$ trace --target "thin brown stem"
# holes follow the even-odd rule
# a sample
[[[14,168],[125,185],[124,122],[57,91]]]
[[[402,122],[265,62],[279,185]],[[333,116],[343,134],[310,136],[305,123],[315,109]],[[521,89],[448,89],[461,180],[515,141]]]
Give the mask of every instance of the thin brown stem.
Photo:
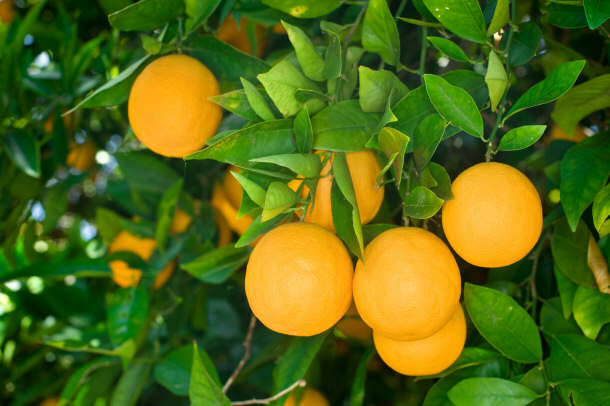
[[[246,337],[243,344],[245,348],[245,352],[242,358],[234,371],[226,382],[221,391],[226,394],[226,393],[241,371],[250,357],[251,351],[251,342],[253,333],[256,323],[256,317],[252,314]]]
[[[297,387],[303,387],[307,384],[305,380],[298,380],[288,387],[275,395],[271,397],[264,399],[254,399],[243,401],[239,401],[231,402],[231,405],[235,406],[252,405],[263,405],[268,404],[278,399],[294,390]]]

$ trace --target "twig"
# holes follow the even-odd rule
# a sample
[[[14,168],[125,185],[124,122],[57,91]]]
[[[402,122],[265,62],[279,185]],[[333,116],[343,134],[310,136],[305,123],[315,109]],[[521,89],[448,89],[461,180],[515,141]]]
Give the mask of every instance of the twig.
[[[343,41],[344,45],[348,46],[351,39],[364,15],[368,6],[368,2],[364,4],[353,25],[349,32],[347,34]]]
[[[244,343],[243,344],[245,348],[245,352],[242,358],[236,368],[223,387],[221,392],[226,393],[245,365],[248,360],[250,356],[251,342],[254,329],[256,322],[256,316],[252,315]]]
[[[231,405],[236,406],[249,405],[264,404],[262,405],[268,404],[278,399],[292,391],[297,387],[303,387],[307,384],[305,380],[298,380],[291,385],[285,389],[273,396],[265,399],[254,399],[243,401],[239,401],[231,402]]]

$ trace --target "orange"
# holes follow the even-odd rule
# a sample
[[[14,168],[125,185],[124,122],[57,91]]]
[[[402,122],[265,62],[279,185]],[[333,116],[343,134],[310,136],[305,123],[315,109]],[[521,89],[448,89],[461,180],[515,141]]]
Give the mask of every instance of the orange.
[[[283,25],[280,23],[278,23],[272,27],[272,31],[274,34],[283,35],[287,35],[287,32]]]
[[[137,77],[132,87],[128,103],[128,115],[131,126],[138,139],[151,150],[159,154],[170,157],[183,157],[201,149],[207,140],[214,135],[218,127],[222,114],[220,106],[208,100],[208,97],[219,95],[218,82],[210,70],[196,59],[185,55],[168,55],[159,58],[148,65]]]
[[[295,396],[292,392],[289,397],[285,400],[284,406],[330,406],[328,401],[321,392],[315,389],[307,387],[303,393],[298,404],[295,403]]]
[[[376,180],[381,168],[373,152],[366,149],[366,151],[346,153],[346,158],[356,196],[362,224],[367,224],[375,217],[383,201],[385,187],[377,185]],[[331,204],[331,191],[333,179],[329,174],[332,164],[330,158],[321,172],[322,176],[318,183],[313,204],[308,209],[305,221],[319,224],[331,231],[335,231],[332,215]],[[304,189],[304,195],[308,192]]]
[[[147,261],[151,256],[157,245],[156,241],[151,238],[140,238],[129,233],[124,230],[119,232],[109,247],[109,252],[112,253],[124,251],[128,252],[132,252],[139,256],[142,260]],[[132,286],[137,286],[142,276],[142,270],[130,268],[128,264],[122,260],[112,260],[109,264],[113,274],[113,280],[120,286],[124,288]],[[153,284],[155,288],[159,288],[164,285],[171,276],[175,266],[174,262],[171,262],[158,273]]]
[[[237,215],[241,202],[243,190],[240,184],[230,172],[239,172],[239,168],[231,167],[225,174],[222,184],[214,187],[211,204],[226,221],[229,228],[241,236],[252,223],[253,219],[250,215],[246,215],[238,219]]]
[[[460,355],[464,347],[466,336],[466,323],[463,309],[459,304],[451,318],[436,334],[420,340],[412,341],[398,341],[387,338],[374,331],[374,343],[377,351],[382,360],[391,368],[404,375],[416,376],[431,375],[441,372],[453,364]]]
[[[49,133],[53,132],[54,123],[55,117],[55,112],[50,113],[46,119],[43,123],[43,129]],[[74,118],[72,114],[69,114],[62,117],[63,124],[67,132],[71,133],[74,129]],[[63,112],[67,111],[64,107]],[[0,5],[1,8],[1,2]]]
[[[173,217],[172,220],[169,231],[170,234],[179,234],[187,230],[192,221],[191,217],[186,212],[179,208],[177,208]]]
[[[222,215],[219,214],[215,216],[215,220],[217,228],[218,238],[218,247],[222,247],[229,244],[232,239],[232,233],[227,221]]]
[[[343,319],[337,323],[336,328],[346,336],[355,339],[361,340],[370,338],[372,335],[372,329],[365,323],[361,320],[356,307],[352,301]]]
[[[57,397],[50,397],[45,399],[39,403],[39,406],[56,406],[59,402],[59,398]]]
[[[4,24],[10,24],[13,20],[15,15],[14,4],[14,0],[0,0],[0,22]]]
[[[224,20],[222,24],[216,33],[216,38],[231,45],[241,51],[248,54],[252,54],[252,48],[248,38],[247,29],[248,20],[245,18],[240,18],[240,27],[237,26],[237,22],[233,16],[229,15]],[[261,56],[264,46],[264,42],[262,40],[265,28],[259,24],[255,24],[255,34],[257,49],[257,55]]]
[[[300,336],[311,336],[326,331],[339,321],[349,307],[351,300],[353,265],[347,250],[340,239],[332,233],[318,225],[309,223],[290,223],[278,226],[263,236],[253,250],[247,266],[245,278],[245,289],[247,298],[252,311],[259,320],[271,330],[284,334]]]
[[[578,143],[587,138],[587,136],[584,131],[584,127],[578,125],[575,130],[571,137],[557,124],[554,124],[551,126],[550,137],[551,140],[566,140],[576,142]]]
[[[442,212],[442,222],[444,231],[449,242],[458,255],[473,265],[490,268],[507,266],[520,260],[534,247],[540,235],[542,227],[542,206],[538,192],[529,179],[518,170],[506,164],[490,162],[475,165],[465,170],[452,183],[453,200],[445,202]]]
[[[91,140],[87,140],[83,143],[79,144],[72,142],[69,147],[69,152],[66,158],[66,164],[70,167],[82,172],[86,171],[92,168],[95,162],[95,158],[97,150],[95,144]]]
[[[458,305],[461,292],[461,278],[456,261],[449,249],[442,240],[432,233],[422,229],[413,227],[400,227],[383,232],[367,245],[364,252],[364,262],[357,262],[353,284],[354,301],[361,318],[376,332],[395,340],[418,340],[433,335],[450,319]]]

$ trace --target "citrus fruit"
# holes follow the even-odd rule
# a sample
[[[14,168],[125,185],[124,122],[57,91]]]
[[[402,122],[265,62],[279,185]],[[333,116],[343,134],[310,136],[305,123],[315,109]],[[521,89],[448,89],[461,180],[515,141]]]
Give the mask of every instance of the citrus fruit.
[[[438,331],[450,318],[458,305],[461,292],[461,278],[456,261],[448,247],[433,233],[414,227],[399,227],[382,232],[366,246],[364,253],[364,265],[361,260],[357,262],[353,283],[354,302],[361,317],[376,332],[395,340],[417,340],[430,336]]]
[[[153,252],[157,245],[156,241],[151,238],[142,238],[135,236],[122,229],[117,235],[109,246],[109,253],[124,252],[132,252],[139,256],[142,260],[147,261],[151,257]],[[113,275],[113,279],[119,286],[124,287],[137,286],[142,276],[142,270],[131,268],[124,260],[114,260],[109,263]],[[174,262],[170,262],[167,266],[160,271],[155,278],[153,285],[156,288],[163,286],[171,276],[175,266]]]
[[[554,124],[551,126],[550,137],[551,140],[564,140],[576,142],[578,143],[587,138],[587,136],[582,126],[578,125],[574,131],[571,137],[557,124]]]
[[[540,235],[542,227],[542,209],[540,197],[536,189],[529,179],[515,168],[501,163],[489,162],[475,165],[462,172],[452,183],[453,200],[446,201],[442,210],[442,222],[444,231],[451,246],[464,260],[476,266],[489,268],[507,266],[520,260],[534,247]]]
[[[289,397],[285,400],[284,406],[330,406],[328,401],[321,392],[315,389],[307,387],[304,391],[302,396],[299,401],[299,404],[295,403],[295,396],[292,392]]]
[[[247,30],[248,20],[245,18],[241,18],[239,27],[237,26],[237,22],[233,16],[229,15],[224,20],[222,24],[216,33],[217,40],[218,39],[225,42],[245,53],[249,54],[253,54],[251,44],[249,40]],[[254,24],[254,32],[256,40],[257,50],[257,55],[261,55],[264,48],[264,41],[262,41],[265,28],[259,24]]]
[[[367,324],[363,322],[359,315],[356,307],[352,301],[342,320],[337,323],[336,328],[346,336],[354,339],[361,340],[370,338],[372,335],[372,329]]]
[[[262,323],[270,329],[283,334],[302,336],[311,336],[322,332],[330,328],[341,319],[350,305],[352,288],[353,266],[351,259],[341,240],[332,233],[318,225],[309,223],[291,223],[281,225],[265,234],[254,247],[247,266],[245,278],[245,289],[247,298],[253,313]]]
[[[357,201],[360,214],[361,223],[366,224],[374,218],[382,204],[384,195],[384,186],[378,186],[376,180],[381,168],[373,152],[366,149],[366,151],[346,153],[346,158]],[[304,221],[319,224],[330,230],[335,231],[332,215],[331,204],[331,191],[333,179],[329,174],[332,164],[332,159],[329,159],[322,171],[316,190],[314,202],[308,209]],[[307,188],[303,188],[305,196],[308,192]],[[293,187],[298,184],[292,183]]]
[[[192,221],[190,215],[183,210],[178,207],[175,211],[169,230],[170,234],[179,234],[187,230]]]
[[[170,157],[183,157],[202,148],[207,140],[214,135],[221,119],[221,108],[207,98],[219,94],[219,87],[215,77],[206,66],[190,56],[182,55],[167,55],[157,59],[145,67],[136,79],[132,87],[128,103],[128,115],[131,126],[138,139],[151,150],[159,154]]]
[[[440,372],[452,365],[462,352],[466,337],[466,323],[463,309],[459,304],[451,318],[438,332],[431,336],[420,340],[412,341],[399,341],[390,339],[374,331],[374,343],[377,351],[382,360],[390,367],[401,374],[415,376],[432,375]]]
[[[241,204],[243,190],[240,184],[230,172],[239,172],[239,168],[231,167],[225,174],[222,184],[214,187],[211,204],[226,221],[229,228],[241,236],[248,228],[252,224],[253,220],[251,216],[247,215],[237,218],[238,211]]]
[[[50,397],[45,399],[38,404],[38,406],[56,406],[59,402],[59,398],[57,397]]]
[[[66,164],[70,167],[82,172],[86,171],[92,168],[95,162],[95,157],[97,150],[95,144],[91,140],[87,140],[80,144],[74,142],[69,145],[69,152],[66,158]]]
[[[13,20],[15,15],[14,4],[14,0],[0,0],[0,22],[4,24],[10,24]]]

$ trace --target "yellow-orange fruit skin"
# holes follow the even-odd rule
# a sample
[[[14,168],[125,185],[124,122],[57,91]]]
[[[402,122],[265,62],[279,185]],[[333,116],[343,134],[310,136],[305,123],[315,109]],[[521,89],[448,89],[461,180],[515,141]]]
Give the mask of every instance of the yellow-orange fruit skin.
[[[295,403],[295,397],[293,393],[285,400],[284,406],[330,406],[329,402],[322,393],[315,389],[307,387],[304,392],[298,403],[299,404]]]
[[[536,243],[542,230],[542,206],[538,192],[529,179],[515,168],[501,163],[489,162],[475,165],[462,172],[452,183],[453,200],[446,201],[442,210],[442,223],[445,234],[452,248],[466,261],[476,266],[490,268],[506,266],[514,263],[526,256]]]
[[[96,148],[92,141],[88,140],[81,144],[71,143],[69,152],[66,158],[66,164],[69,166],[82,172],[88,170],[92,168],[95,162]]]
[[[128,103],[128,111],[129,121],[135,134],[141,142],[154,152],[169,157],[183,157],[201,149],[207,140],[214,135],[221,119],[221,107],[207,99],[219,94],[219,86],[214,76],[207,67],[194,58],[184,55],[168,55],[157,59],[148,65],[137,77],[132,87]]]
[[[181,233],[187,230],[192,221],[190,215],[183,210],[178,207],[175,212],[171,222],[169,231],[172,235]]]
[[[434,234],[416,227],[400,227],[383,232],[367,245],[364,252],[365,263],[359,260],[356,266],[353,284],[354,301],[361,317],[374,331],[394,340],[417,340],[430,336],[438,331],[450,318],[458,305],[461,292],[461,277],[455,259],[447,246]]]
[[[0,22],[4,24],[10,24],[13,20],[15,15],[14,4],[14,0],[0,0]]]
[[[466,321],[462,307],[458,306],[448,323],[432,336],[417,341],[398,341],[387,338],[380,334],[374,332],[374,343],[377,351],[383,361],[391,368],[404,375],[417,376],[432,375],[443,371],[455,362],[462,352],[466,337]]]
[[[374,218],[382,204],[384,195],[384,186],[377,186],[376,180],[381,168],[373,152],[367,150],[365,151],[346,153],[346,158],[356,197],[360,214],[361,224],[367,224]],[[332,214],[331,201],[332,176],[322,176],[319,181],[317,187],[313,206],[308,211],[304,221],[319,224],[332,231],[335,231]],[[330,173],[331,163],[329,159],[321,173],[324,175]]]
[[[557,124],[553,124],[551,128],[550,135],[550,140],[566,140],[576,142],[580,142],[587,138],[587,137],[582,126],[578,125],[575,130],[571,137]]]
[[[155,240],[151,238],[140,238],[129,233],[123,230],[119,232],[109,247],[109,252],[112,253],[124,251],[133,253],[137,255],[142,259],[146,261],[151,257],[153,252],[157,245]],[[112,260],[109,265],[113,274],[112,278],[117,285],[124,288],[138,285],[142,275],[142,270],[131,268],[124,260]],[[175,266],[174,262],[171,262],[158,273],[153,284],[154,288],[159,288],[167,282],[173,273]]]
[[[231,45],[241,51],[248,54],[253,54],[251,45],[248,37],[247,28],[248,20],[244,18],[241,18],[239,27],[237,26],[237,22],[233,16],[229,15],[224,20],[222,24],[216,33],[216,38]],[[264,48],[265,43],[262,39],[265,29],[264,27],[258,24],[255,24],[255,36],[257,44],[257,55],[260,56]]]
[[[224,219],[230,229],[239,235],[243,235],[248,228],[253,223],[253,218],[249,215],[247,215],[237,218],[238,211],[241,204],[242,194],[242,189],[240,184],[230,172],[231,171],[239,172],[239,168],[232,168],[226,172],[222,185],[216,185],[214,188],[211,203],[216,210]]]
[[[371,338],[373,333],[372,329],[365,323],[361,319],[353,300],[343,319],[337,323],[336,328],[347,337],[359,340],[363,340]]]
[[[253,250],[248,263],[245,278],[245,288],[247,299],[254,314],[262,323],[270,329],[283,334],[299,336],[311,336],[326,331],[339,321],[350,305],[353,273],[353,266],[349,255],[341,240],[332,233],[318,225],[309,223],[288,223],[280,226],[270,231],[261,238]]]

